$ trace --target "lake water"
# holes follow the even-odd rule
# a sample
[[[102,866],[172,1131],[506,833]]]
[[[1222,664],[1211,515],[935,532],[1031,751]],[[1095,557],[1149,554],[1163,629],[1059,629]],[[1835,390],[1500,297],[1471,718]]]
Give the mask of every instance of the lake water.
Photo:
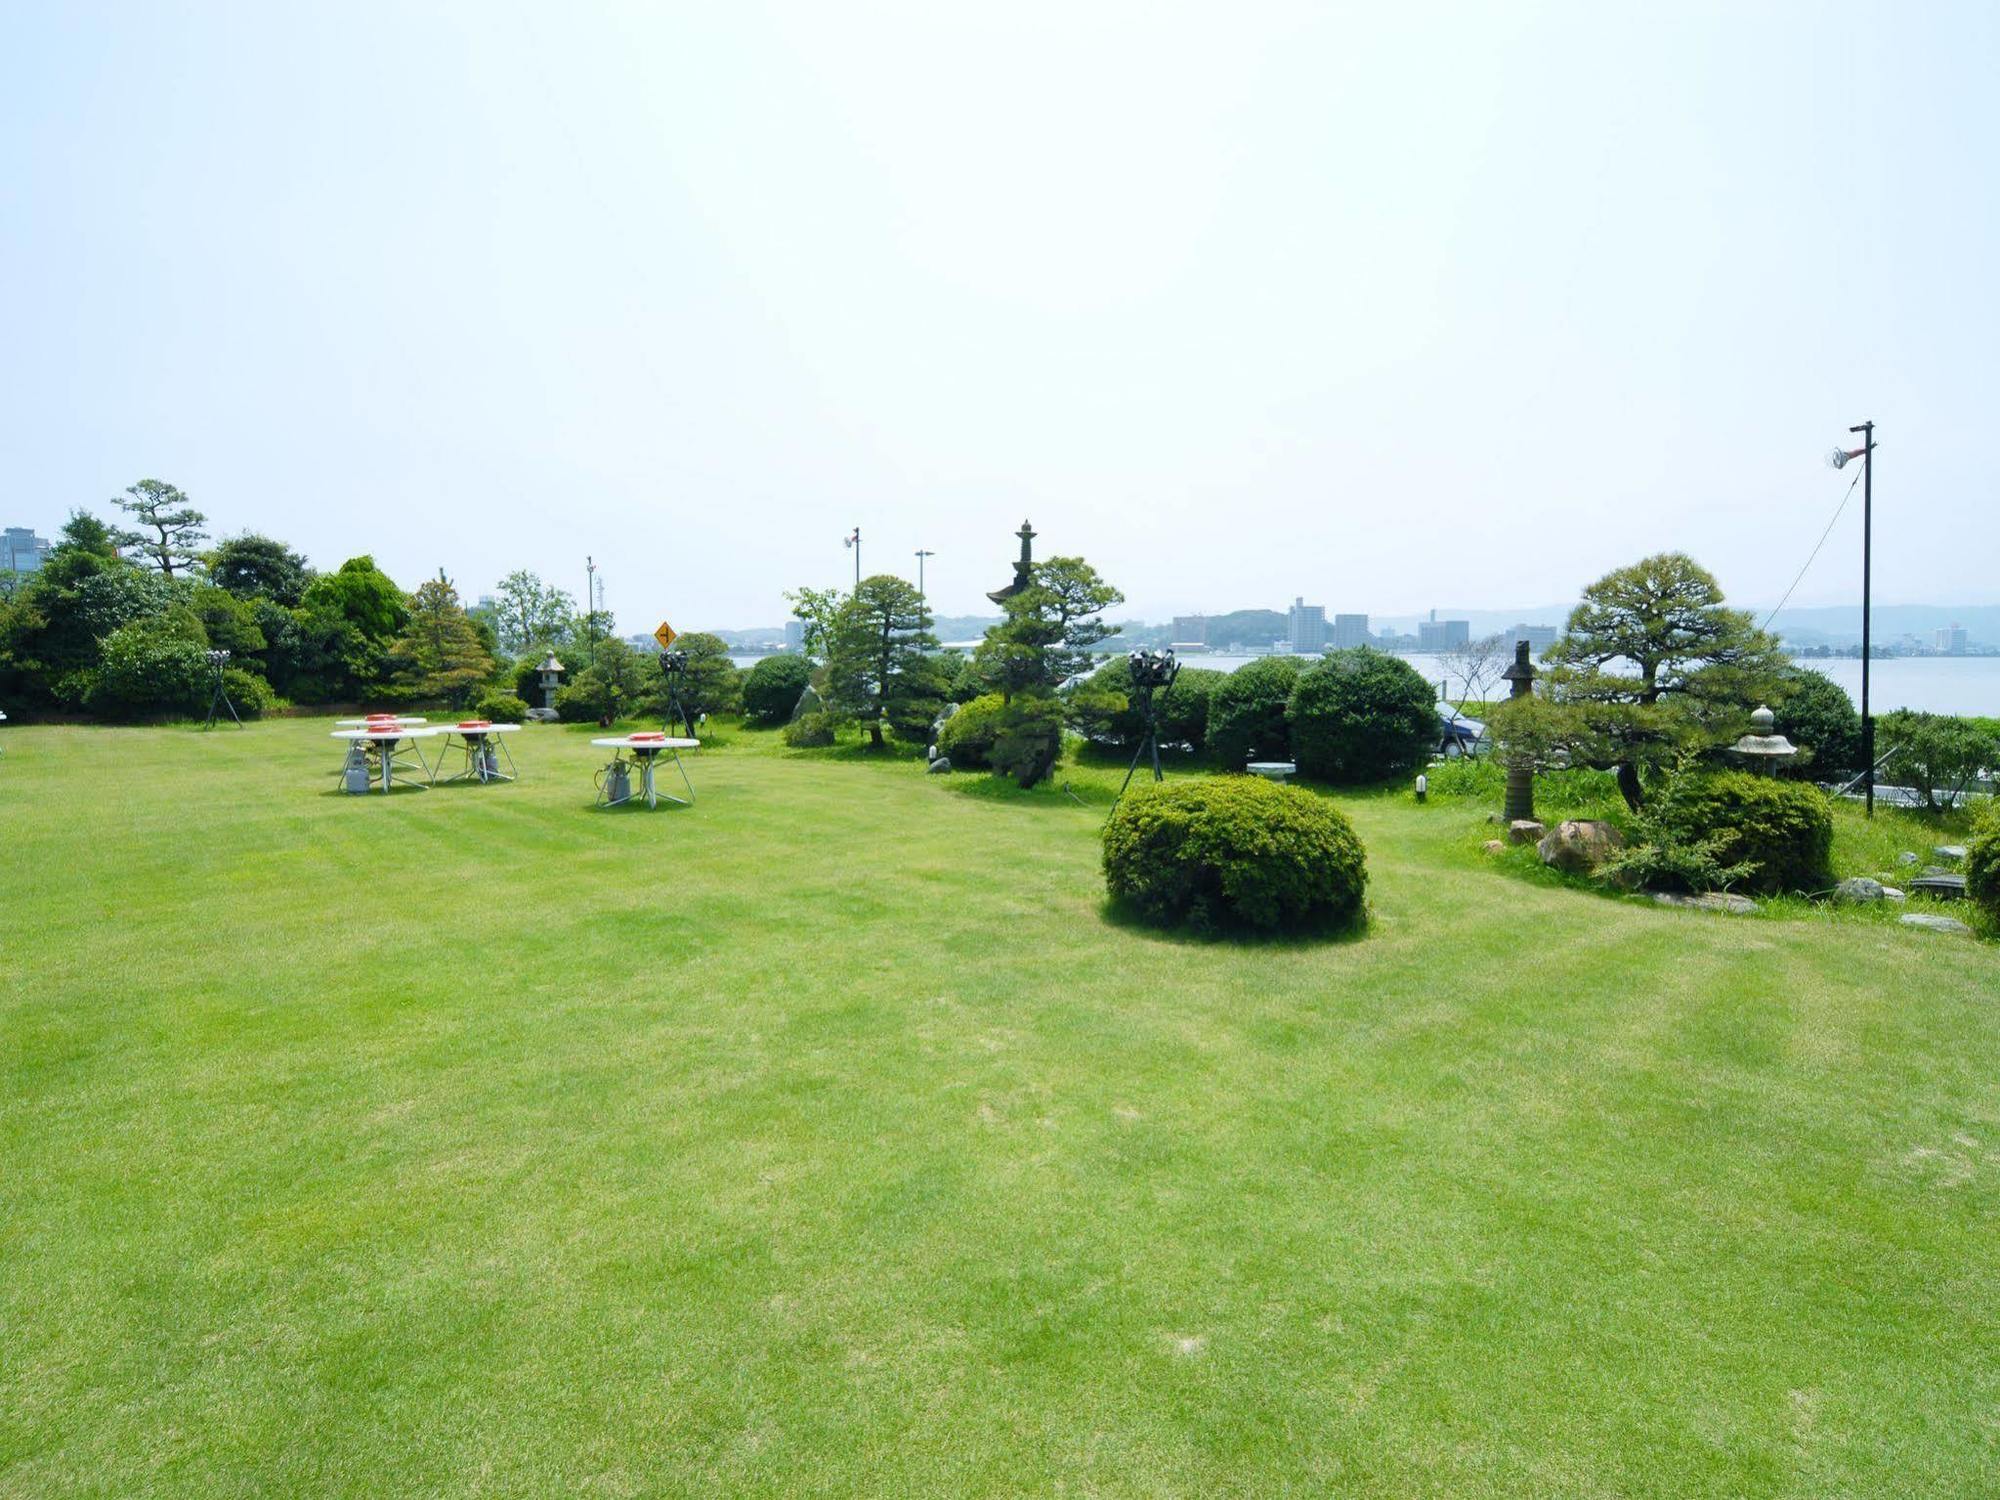
[[[1900,707],[1940,713],[2000,716],[2000,657],[1922,657],[1881,659],[1871,662],[1871,706],[1878,715]],[[1859,706],[1861,663],[1857,658],[1799,659],[1799,665],[1818,671],[1840,684]],[[1259,658],[1218,654],[1183,657],[1185,665],[1228,671]],[[1439,657],[1413,654],[1404,658],[1430,682],[1448,681],[1450,674]],[[751,666],[759,657],[745,655],[732,658],[741,666]],[[1496,684],[1488,693],[1497,697],[1502,689]]]

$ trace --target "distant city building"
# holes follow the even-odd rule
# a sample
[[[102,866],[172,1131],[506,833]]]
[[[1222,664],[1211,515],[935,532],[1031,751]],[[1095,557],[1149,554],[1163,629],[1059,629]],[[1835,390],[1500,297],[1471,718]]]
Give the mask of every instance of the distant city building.
[[[785,649],[798,653],[804,649],[804,621],[797,619],[792,619],[785,622],[784,633]]]
[[[1435,610],[1431,610],[1430,618],[1418,623],[1418,650],[1422,652],[1439,652],[1466,645],[1470,639],[1470,626],[1467,620],[1437,620]]]
[[[1177,643],[1193,643],[1208,644],[1208,621],[1206,616],[1197,614],[1186,616],[1175,616],[1172,623],[1172,636]]]
[[[1350,649],[1370,644],[1368,614],[1337,613],[1332,619],[1331,644],[1336,649]]]
[[[0,571],[10,570],[25,573],[39,570],[52,545],[29,528],[9,527],[0,533]]]
[[[1504,633],[1503,643],[1510,651],[1515,642],[1525,640],[1529,643],[1532,655],[1539,656],[1553,645],[1559,633],[1558,627],[1550,625],[1533,625],[1517,623]]]
[[[1326,641],[1326,623],[1324,607],[1319,605],[1305,605],[1302,596],[1295,596],[1295,601],[1289,612],[1287,640],[1291,651],[1297,653],[1318,653],[1324,649]]]
[[[1968,645],[1968,630],[1962,626],[1954,623],[1949,626],[1938,628],[1935,633],[1935,650],[1947,655],[1965,655]]]

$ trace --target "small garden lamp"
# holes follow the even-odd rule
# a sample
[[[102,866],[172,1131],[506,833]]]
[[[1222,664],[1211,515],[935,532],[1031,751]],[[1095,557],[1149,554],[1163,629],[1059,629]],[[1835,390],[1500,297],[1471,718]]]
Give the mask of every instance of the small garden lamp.
[[[1768,706],[1761,705],[1751,716],[1751,731],[1740,738],[1732,748],[1732,753],[1745,759],[1748,765],[1759,774],[1774,775],[1778,767],[1797,755],[1797,750],[1786,737],[1775,732],[1775,716]]]

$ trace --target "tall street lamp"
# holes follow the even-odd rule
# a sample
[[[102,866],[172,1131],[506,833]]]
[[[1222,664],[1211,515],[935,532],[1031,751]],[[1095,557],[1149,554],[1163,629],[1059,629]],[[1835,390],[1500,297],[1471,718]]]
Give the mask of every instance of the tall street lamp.
[[[844,539],[844,545],[854,551],[855,585],[857,592],[861,576],[860,570],[861,564],[861,535],[860,528],[856,526],[849,537]]]
[[[1829,462],[1837,470],[1858,457],[1863,463],[1864,515],[1861,691],[1860,709],[1866,817],[1872,818],[1875,786],[1875,737],[1870,702],[1872,567],[1872,479],[1875,425],[1871,420],[1850,427],[1849,432],[1863,434],[1862,447],[1854,449],[1836,448],[1829,456]]]
[[[914,553],[919,563],[919,590],[920,598],[925,598],[925,588],[924,577],[925,561],[928,557],[936,555],[933,550],[919,549]]]

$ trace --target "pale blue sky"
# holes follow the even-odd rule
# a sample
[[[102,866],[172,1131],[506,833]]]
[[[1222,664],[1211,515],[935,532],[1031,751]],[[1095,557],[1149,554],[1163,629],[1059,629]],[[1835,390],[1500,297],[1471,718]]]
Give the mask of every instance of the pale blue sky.
[[[0,46],[0,524],[52,525],[145,475],[178,482],[224,531],[268,529],[327,565],[369,550],[408,585],[442,565],[470,596],[521,565],[581,592],[584,554],[598,557],[621,621],[748,625],[780,619],[784,586],[846,577],[841,535],[860,524],[867,568],[913,572],[922,545],[937,607],[970,611],[1007,576],[1014,527],[1031,515],[1048,548],[1090,556],[1145,615],[1308,599],[1376,613],[1563,599],[1607,567],[1660,547],[1694,551],[1744,603],[1776,599],[1846,486],[1820,460],[1852,420],[1880,421],[1879,599],[2000,601],[2000,87],[2000,8],[1985,4],[1625,6],[520,6],[7,4]],[[1796,602],[1845,602],[1858,588],[1858,517],[1849,517]]]

